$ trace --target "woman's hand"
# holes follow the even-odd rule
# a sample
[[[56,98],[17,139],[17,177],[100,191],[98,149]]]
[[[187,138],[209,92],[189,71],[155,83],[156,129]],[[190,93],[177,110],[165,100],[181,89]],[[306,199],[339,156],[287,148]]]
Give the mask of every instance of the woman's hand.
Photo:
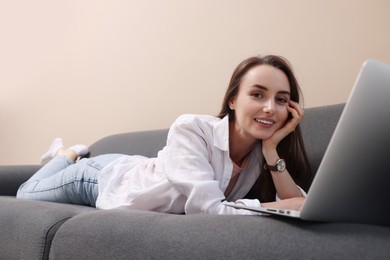
[[[284,126],[278,130],[268,139],[261,141],[263,142],[263,146],[276,148],[279,143],[288,135],[295,130],[295,129],[298,125],[302,119],[304,115],[304,111],[303,110],[297,102],[291,101],[290,101],[288,106],[287,107],[288,112],[291,114],[291,118],[287,120]]]
[[[287,106],[287,110],[291,115],[290,119],[287,119],[283,127],[278,130],[269,138],[262,141],[262,151],[267,164],[272,165],[280,158],[276,149],[279,143],[288,135],[293,132],[303,117],[304,111],[300,107],[298,103],[290,101],[289,106]],[[281,174],[280,172],[276,173],[271,172],[272,179],[276,189],[278,196],[282,199],[286,199],[298,197],[302,195],[300,190],[291,176],[286,168]],[[301,206],[299,204],[295,206]]]
[[[299,210],[302,208],[305,201],[305,198],[303,197],[295,197],[287,199],[272,202],[262,203],[261,202],[262,207],[276,208],[280,208],[294,210]]]

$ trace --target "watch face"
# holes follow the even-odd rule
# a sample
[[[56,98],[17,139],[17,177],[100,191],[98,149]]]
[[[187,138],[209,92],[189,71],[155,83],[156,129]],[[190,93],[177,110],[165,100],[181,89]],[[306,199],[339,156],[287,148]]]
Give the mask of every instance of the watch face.
[[[281,159],[277,161],[276,166],[277,170],[281,172],[285,170],[286,166],[286,164],[284,160],[282,159]]]

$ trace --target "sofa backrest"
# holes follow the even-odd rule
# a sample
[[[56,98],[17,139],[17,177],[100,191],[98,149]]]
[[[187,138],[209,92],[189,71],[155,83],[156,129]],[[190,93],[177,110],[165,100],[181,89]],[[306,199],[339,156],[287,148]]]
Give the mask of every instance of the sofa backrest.
[[[132,155],[142,155],[148,157],[155,157],[160,150],[165,146],[168,132],[168,129],[161,129],[155,130],[123,133],[107,136],[99,140],[93,144],[89,147],[90,151],[89,157],[91,157],[102,154],[111,153],[116,153]]]
[[[301,126],[305,144],[311,164],[313,172],[315,173],[323,156],[342,111],[345,104],[332,105],[310,108],[305,109],[305,116],[301,123]],[[99,140],[90,146],[90,156],[94,156],[106,153],[118,153],[132,155],[141,155],[149,157],[155,157],[159,151],[163,148],[166,143],[168,129],[155,130],[135,132],[124,133],[107,136]]]
[[[309,108],[305,109],[305,113],[304,118],[301,123],[301,127],[305,145],[311,165],[313,173],[315,174],[317,170],[328,145],[339,119],[342,112],[345,104],[336,104],[338,105],[333,105]]]

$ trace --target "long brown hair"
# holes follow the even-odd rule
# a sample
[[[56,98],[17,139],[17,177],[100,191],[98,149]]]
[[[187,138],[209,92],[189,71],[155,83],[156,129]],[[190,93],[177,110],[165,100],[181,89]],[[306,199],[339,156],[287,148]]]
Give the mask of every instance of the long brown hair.
[[[240,63],[234,71],[229,84],[223,101],[221,110],[217,117],[222,118],[229,114],[229,121],[234,120],[234,110],[230,110],[229,103],[232,98],[238,94],[239,87],[242,79],[250,69],[256,66],[266,64],[281,70],[287,76],[290,87],[290,99],[299,103],[301,95],[301,90],[289,62],[284,57],[273,55],[268,55],[263,57],[257,56],[248,58]],[[300,126],[298,125],[293,133],[291,133],[280,142],[277,148],[279,154],[286,162],[289,173],[296,183],[305,190],[309,188],[312,178],[311,168],[304,145]],[[260,163],[261,174],[249,193],[247,194],[246,198],[257,198],[262,202],[275,201],[276,191],[270,171],[264,168],[265,160],[263,159]]]

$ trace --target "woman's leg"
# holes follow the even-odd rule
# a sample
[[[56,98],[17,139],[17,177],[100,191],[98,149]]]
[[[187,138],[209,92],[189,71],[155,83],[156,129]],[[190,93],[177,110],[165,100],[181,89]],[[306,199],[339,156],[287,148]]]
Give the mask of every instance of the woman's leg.
[[[17,193],[18,198],[78,204],[90,205],[94,206],[98,194],[97,179],[101,169],[110,162],[120,155],[108,155],[87,159],[83,159],[76,163],[75,162],[78,157],[88,153],[88,147],[84,145],[76,145],[71,147],[66,150],[63,149],[62,139],[56,138],[52,143],[47,152],[41,157],[42,161],[45,165],[27,181],[20,186]]]
[[[58,150],[62,149],[63,147],[63,140],[60,138],[55,138],[52,142],[48,150],[45,154],[42,155],[41,160],[41,164],[46,164],[57,155]]]
[[[41,158],[41,163],[45,165],[31,177],[27,182],[37,181],[38,180],[44,179],[64,169],[75,162],[79,156],[86,155],[89,151],[87,145],[75,145],[65,150],[63,147],[63,142],[61,138],[57,138],[53,140],[53,141],[48,150]],[[59,156],[63,157],[62,159],[54,158]]]
[[[55,157],[47,164],[26,182],[20,186],[17,195],[18,198],[38,200],[94,206],[98,195],[98,177],[101,170],[108,164],[120,156],[119,154],[108,154],[90,158],[85,158],[74,164],[68,157],[61,155]]]

